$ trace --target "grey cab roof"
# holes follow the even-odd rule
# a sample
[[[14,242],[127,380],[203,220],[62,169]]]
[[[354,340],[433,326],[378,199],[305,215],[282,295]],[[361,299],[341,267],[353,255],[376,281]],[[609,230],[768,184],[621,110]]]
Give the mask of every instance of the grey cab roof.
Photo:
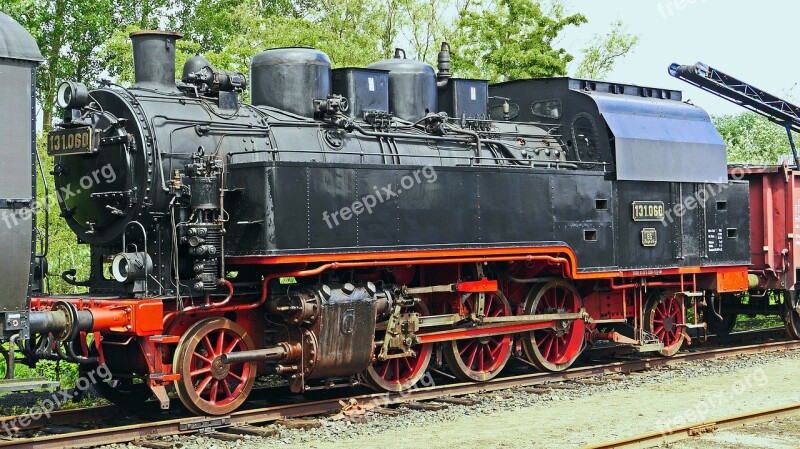
[[[0,11],[0,58],[37,62],[44,61],[36,42],[29,32],[13,19]]]

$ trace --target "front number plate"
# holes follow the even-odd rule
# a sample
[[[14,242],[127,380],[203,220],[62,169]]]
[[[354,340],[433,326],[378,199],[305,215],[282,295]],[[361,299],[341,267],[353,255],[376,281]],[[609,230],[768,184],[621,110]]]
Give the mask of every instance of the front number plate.
[[[660,201],[632,201],[632,215],[633,221],[663,221],[665,217],[665,210],[664,203]]]
[[[47,140],[47,151],[49,156],[62,156],[91,154],[94,152],[93,139],[93,131],[91,127],[80,127],[74,128],[56,130],[49,132]]]

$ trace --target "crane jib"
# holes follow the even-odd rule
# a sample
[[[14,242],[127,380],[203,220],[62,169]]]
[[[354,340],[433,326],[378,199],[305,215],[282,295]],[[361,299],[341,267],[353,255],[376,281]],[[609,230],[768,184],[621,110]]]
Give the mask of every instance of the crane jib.
[[[673,63],[668,70],[672,76],[759,114],[776,123],[786,128],[795,163],[800,169],[800,162],[792,133],[791,131],[800,132],[800,107],[707,65],[702,63],[698,63],[692,66]]]

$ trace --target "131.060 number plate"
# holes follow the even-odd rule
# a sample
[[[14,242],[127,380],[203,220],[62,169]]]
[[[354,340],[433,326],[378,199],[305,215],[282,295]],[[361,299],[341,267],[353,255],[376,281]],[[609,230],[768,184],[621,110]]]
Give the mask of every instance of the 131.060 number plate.
[[[632,201],[632,217],[633,221],[663,221],[665,217],[665,207],[663,202],[659,201]]]
[[[56,130],[49,132],[47,140],[47,149],[48,155],[54,156],[85,155],[94,153],[93,136],[93,132],[92,127],[82,127]]]

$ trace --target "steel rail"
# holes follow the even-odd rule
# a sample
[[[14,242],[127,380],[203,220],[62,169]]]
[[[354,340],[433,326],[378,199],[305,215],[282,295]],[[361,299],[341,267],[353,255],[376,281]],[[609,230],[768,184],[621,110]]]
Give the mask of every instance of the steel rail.
[[[339,400],[347,398],[338,396],[331,399],[238,411],[228,416],[184,418],[61,434],[40,436],[32,438],[0,441],[0,447],[27,447],[41,449],[88,446],[130,442],[140,439],[192,434],[202,430],[221,430],[232,426],[273,422],[280,419],[322,415],[340,408]],[[504,377],[481,383],[464,383],[418,388],[402,393],[358,395],[354,397],[360,404],[381,406],[394,405],[417,401],[433,400],[445,396],[456,396],[579,379],[601,375],[627,373],[697,361],[751,354],[800,349],[800,340],[779,342],[678,354],[670,359],[660,357],[618,362],[602,365],[573,368],[560,373],[534,373]]]
[[[748,425],[766,422],[774,419],[792,416],[800,414],[800,404],[779,407],[731,416],[722,419],[705,421],[679,427],[672,429],[668,432],[656,432],[585,447],[584,449],[600,449],[623,448],[627,449],[646,448],[679,442],[715,431],[736,428]]]

